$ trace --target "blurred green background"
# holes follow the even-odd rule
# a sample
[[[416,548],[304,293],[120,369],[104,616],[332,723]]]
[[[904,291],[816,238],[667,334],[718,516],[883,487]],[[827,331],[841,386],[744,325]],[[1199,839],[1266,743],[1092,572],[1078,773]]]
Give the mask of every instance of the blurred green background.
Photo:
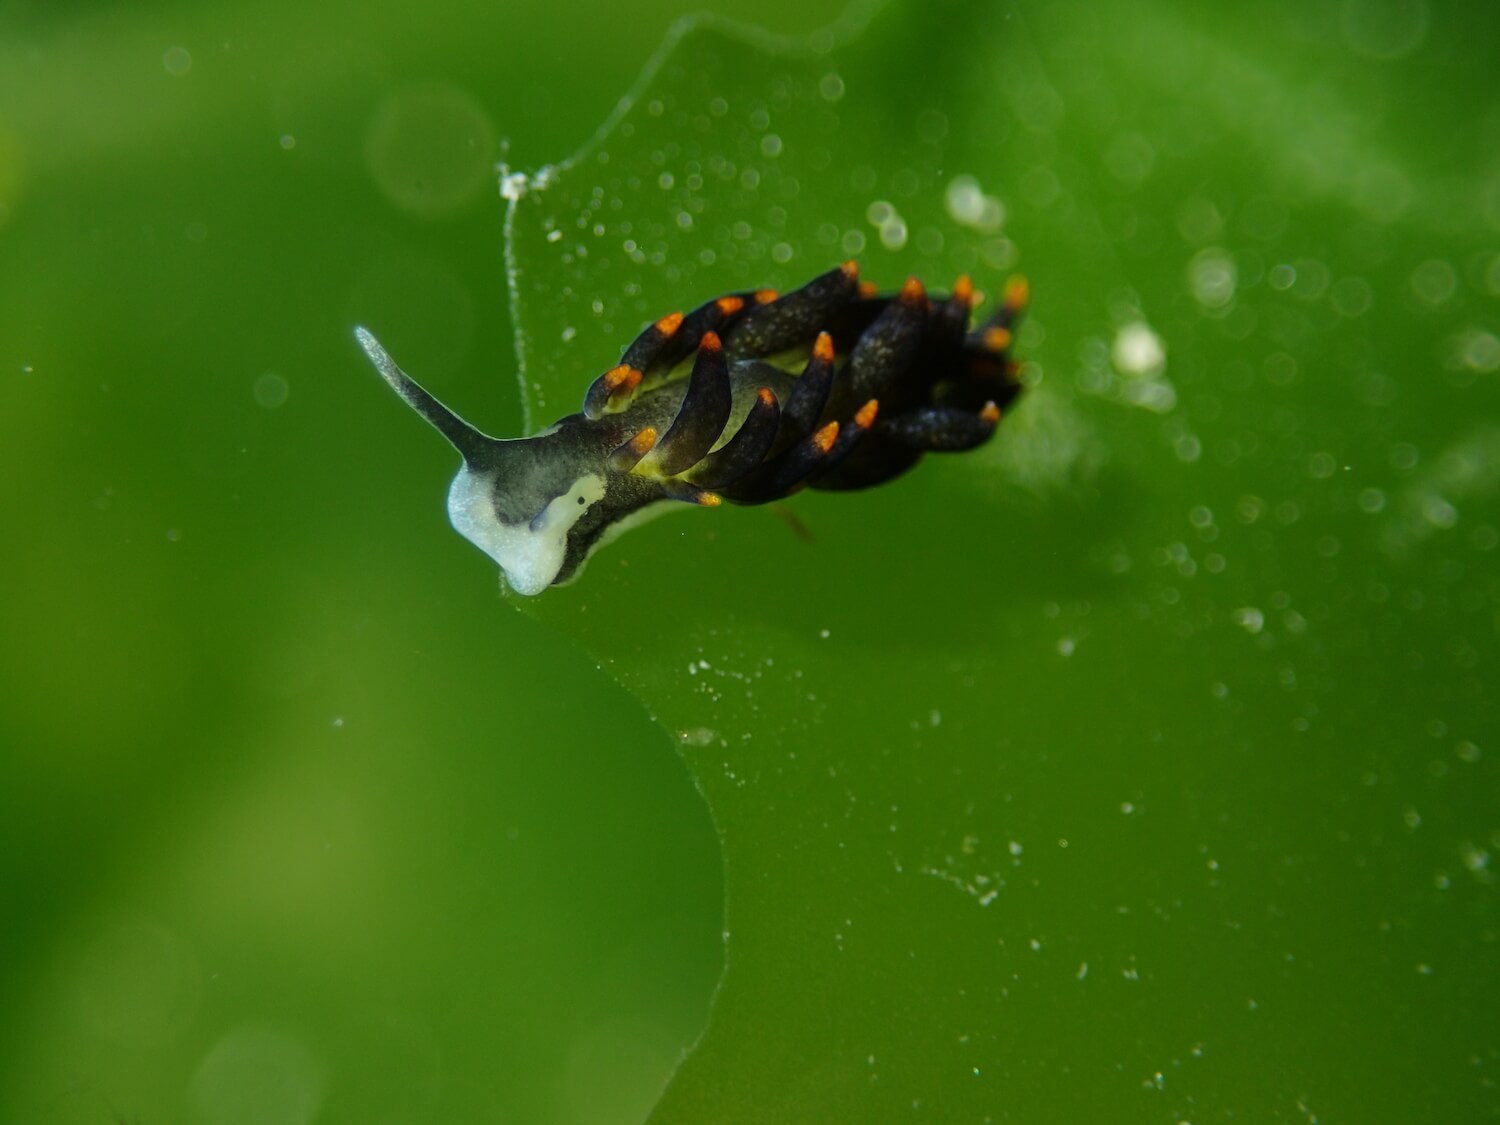
[[[1497,18],[1487,8],[1333,0],[1209,15],[1195,5],[893,5],[847,47],[808,33],[840,16],[841,4],[762,4],[752,16],[807,48],[786,60],[712,33],[690,36],[612,134],[516,211],[528,401],[560,412],[644,319],[742,284],[792,285],[853,252],[885,286],[916,270],[940,289],[962,268],[992,292],[1012,266],[1032,276],[1038,304],[1021,343],[1031,390],[994,445],[866,495],[798,497],[810,544],[766,510],[683,514],[642,529],[599,556],[581,583],[516,610],[442,514],[452,454],[383,389],[349,339],[353,323],[373,326],[409,370],[494,434],[522,429],[494,161],[529,169],[571,155],[617,104],[681,8],[465,6],[0,6],[0,488],[7,520],[0,681],[0,1120],[54,1122],[639,1121],[708,1017],[728,907],[730,970],[707,1036],[658,1111],[664,1120],[1486,1120],[1498,1115],[1495,652],[1500,610],[1500,104],[1491,88]]]
[[[494,160],[536,165],[574,150],[610,112],[681,10],[674,2],[615,5],[182,3],[0,4],[0,489],[5,517],[0,625],[0,1121],[326,1121],[627,1121],[641,1118],[680,1052],[700,1032],[721,961],[721,854],[701,797],[642,709],[565,640],[500,601],[493,567],[450,533],[441,500],[452,466],[396,404],[352,342],[352,324],[401,321],[426,373],[463,373],[499,431],[519,427]],[[830,19],[839,5],[784,2],[758,13],[768,25],[804,31]]]

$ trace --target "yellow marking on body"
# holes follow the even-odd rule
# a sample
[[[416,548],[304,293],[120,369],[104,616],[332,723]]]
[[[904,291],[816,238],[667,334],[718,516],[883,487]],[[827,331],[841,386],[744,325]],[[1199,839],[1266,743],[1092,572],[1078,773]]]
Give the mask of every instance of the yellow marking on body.
[[[720,314],[727,317],[739,312],[744,307],[744,302],[741,298],[734,296],[727,296],[718,299],[715,304]]]
[[[902,304],[910,306],[920,305],[925,299],[925,290],[920,280],[914,276],[910,276],[904,283],[898,295],[898,299]]]
[[[826,332],[820,332],[815,342],[812,353],[814,358],[821,363],[828,364],[833,362],[835,355],[834,346],[830,335]]]
[[[812,437],[813,445],[823,454],[827,454],[836,441],[841,427],[837,421],[833,421],[818,430]]]
[[[972,281],[968,274],[963,274],[955,281],[952,293],[953,298],[971,308],[974,304],[974,289]]]
[[[854,420],[855,424],[861,428],[867,430],[873,425],[879,410],[878,400],[872,399],[865,403],[855,415]]]
[[[875,283],[866,281],[861,281],[858,288],[859,295],[863,298],[870,298],[876,296],[878,292],[878,288]]]
[[[1001,415],[1001,410],[995,402],[989,401],[985,405],[980,412],[980,419],[990,425],[994,425],[999,422]]]
[[[757,391],[757,400],[764,406],[768,408],[776,406],[777,402],[775,395],[768,387],[760,387]]]
[[[752,295],[757,304],[763,305],[775,300],[778,296],[778,292],[774,289],[766,288],[757,291]]]
[[[632,454],[642,457],[653,448],[656,443],[658,435],[655,427],[645,427],[631,438],[628,445]]]
[[[857,261],[853,259],[848,259],[839,268],[846,279],[852,281],[857,280],[859,273],[859,265]]]
[[[722,497],[715,493],[704,491],[700,491],[693,498],[694,502],[700,505],[710,507],[722,505]]]
[[[1012,331],[1003,327],[990,327],[984,331],[982,338],[983,345],[988,351],[997,353],[1002,352],[1009,348],[1013,340]]]
[[[683,320],[683,314],[679,311],[667,315],[659,319],[655,324],[655,328],[664,336],[669,338],[675,334]]]
[[[701,351],[716,352],[720,351],[722,346],[720,338],[716,332],[709,331],[704,333],[699,346]]]

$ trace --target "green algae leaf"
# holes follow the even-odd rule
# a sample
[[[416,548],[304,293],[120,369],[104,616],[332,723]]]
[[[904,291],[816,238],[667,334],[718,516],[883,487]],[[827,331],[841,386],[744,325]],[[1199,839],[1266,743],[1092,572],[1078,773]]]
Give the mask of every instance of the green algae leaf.
[[[1016,267],[1032,278],[1035,306],[1019,344],[1029,391],[986,451],[927,462],[902,480],[863,495],[800,494],[784,509],[690,510],[635,531],[597,556],[581,581],[524,606],[577,639],[669,730],[711,809],[725,850],[727,965],[708,1029],[668,1087],[652,1121],[1146,1121],[1472,1118],[1493,1101],[1496,906],[1488,862],[1496,837],[1493,675],[1500,442],[1495,301],[1500,285],[1494,174],[1427,124],[1482,88],[1459,28],[1405,24],[1375,3],[1200,26],[1121,4],[1067,17],[1039,5],[907,3],[804,45],[776,44],[712,22],[686,23],[603,131],[567,163],[510,180],[510,271],[530,428],[576,409],[584,388],[646,321],[736,288],[790,287],[852,255],[884,289],[914,272],[939,289],[964,271],[992,295]],[[1405,105],[1434,56],[1459,60]]]

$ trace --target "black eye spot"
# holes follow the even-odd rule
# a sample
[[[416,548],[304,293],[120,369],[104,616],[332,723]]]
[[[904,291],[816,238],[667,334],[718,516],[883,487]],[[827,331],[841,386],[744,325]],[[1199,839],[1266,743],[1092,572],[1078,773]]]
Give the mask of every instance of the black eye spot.
[[[581,506],[586,503],[584,495],[577,496],[577,503]]]

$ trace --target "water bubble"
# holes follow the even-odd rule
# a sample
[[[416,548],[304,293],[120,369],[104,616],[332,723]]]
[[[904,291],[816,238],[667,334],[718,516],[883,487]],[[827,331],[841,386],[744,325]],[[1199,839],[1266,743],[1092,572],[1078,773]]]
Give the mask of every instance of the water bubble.
[[[390,93],[375,111],[365,132],[366,162],[379,190],[395,207],[424,219],[450,215],[475,199],[492,184],[495,143],[493,130],[483,109],[473,98],[452,86],[436,84],[406,87]]]
[[[1331,274],[1327,265],[1318,259],[1298,259],[1293,264],[1293,276],[1291,288],[1295,296],[1307,301],[1319,300],[1327,291],[1331,280]]]
[[[192,65],[192,59],[190,54],[184,47],[175,46],[166,49],[162,56],[162,64],[167,73],[175,77],[181,77],[186,75],[190,72]]]
[[[881,244],[887,249],[894,250],[902,248],[907,241],[908,231],[906,223],[893,204],[885,200],[875,200],[867,208],[866,219],[877,228]]]
[[[265,409],[274,409],[286,404],[290,388],[285,378],[273,371],[261,375],[254,381],[252,392],[256,403]]]
[[[1420,460],[1420,454],[1418,450],[1411,442],[1398,442],[1391,446],[1387,453],[1388,459],[1393,468],[1401,472],[1409,472],[1417,466]]]
[[[1159,373],[1165,368],[1165,349],[1159,336],[1148,324],[1139,321],[1123,325],[1116,334],[1111,350],[1111,358],[1116,368],[1123,374],[1133,376],[1147,376]]]
[[[1371,286],[1364,279],[1356,277],[1344,277],[1333,285],[1330,296],[1335,309],[1342,316],[1351,318],[1360,316],[1369,310],[1373,302],[1373,292]]]
[[[1196,435],[1184,434],[1176,438],[1173,444],[1174,452],[1178,459],[1186,463],[1192,463],[1198,461],[1202,454],[1202,442]]]
[[[1110,174],[1126,188],[1139,187],[1151,174],[1155,159],[1155,149],[1147,138],[1136,132],[1124,132],[1116,135],[1106,148],[1104,158],[1106,168]]]
[[[917,247],[925,256],[934,257],[941,253],[945,244],[943,233],[935,227],[924,227],[917,233]]]
[[[227,1032],[209,1051],[190,1080],[188,1091],[201,1119],[210,1125],[248,1125],[259,1122],[276,1122],[280,1125],[308,1125],[317,1117],[324,1098],[325,1080],[322,1068],[302,1039],[283,1028],[257,1024],[243,1024]]]
[[[1298,367],[1296,358],[1288,353],[1282,352],[1274,352],[1267,356],[1263,365],[1264,374],[1268,381],[1277,386],[1287,386],[1296,380]]]
[[[1430,259],[1420,264],[1413,272],[1411,279],[1411,287],[1416,296],[1427,304],[1436,305],[1444,303],[1455,294],[1457,286],[1457,276],[1451,264],[1441,259]]]
[[[1021,182],[1021,191],[1029,203],[1038,208],[1050,207],[1057,199],[1061,191],[1061,184],[1055,172],[1050,167],[1034,166],[1024,171]]]
[[[1195,297],[1201,305],[1211,309],[1221,308],[1233,301],[1237,280],[1237,269],[1233,259],[1228,252],[1218,247],[1209,247],[1196,254],[1189,264],[1188,271],[1190,286]]]
[[[1464,365],[1477,372],[1490,373],[1500,369],[1500,339],[1488,331],[1476,328],[1465,332],[1459,339],[1459,357]]]
[[[1001,237],[987,239],[980,249],[981,259],[987,268],[998,271],[1008,270],[1014,266],[1018,256],[1015,244],[1012,240]],[[1027,325],[1035,326],[1036,322],[1031,320]]]
[[[1177,226],[1179,233],[1186,242],[1200,244],[1218,236],[1223,227],[1223,218],[1213,201],[1194,196],[1184,200],[1177,211]]]
[[[1337,460],[1331,453],[1324,451],[1313,453],[1308,459],[1308,475],[1315,479],[1327,479],[1334,474],[1337,468]]]
[[[924,140],[935,143],[943,140],[949,132],[950,124],[947,115],[939,109],[929,109],[924,111],[918,116],[916,125],[918,135]]]
[[[839,75],[830,73],[823,76],[819,82],[819,94],[826,101],[835,102],[841,99],[845,92],[845,83]]]
[[[986,233],[997,231],[1004,221],[1005,213],[1003,206],[997,197],[985,194],[977,180],[972,175],[958,175],[950,181],[945,190],[945,206],[950,218],[956,223]]]
[[[1421,513],[1424,519],[1434,527],[1445,530],[1454,527],[1458,520],[1458,512],[1455,506],[1443,496],[1435,493],[1430,493],[1420,498]]]

